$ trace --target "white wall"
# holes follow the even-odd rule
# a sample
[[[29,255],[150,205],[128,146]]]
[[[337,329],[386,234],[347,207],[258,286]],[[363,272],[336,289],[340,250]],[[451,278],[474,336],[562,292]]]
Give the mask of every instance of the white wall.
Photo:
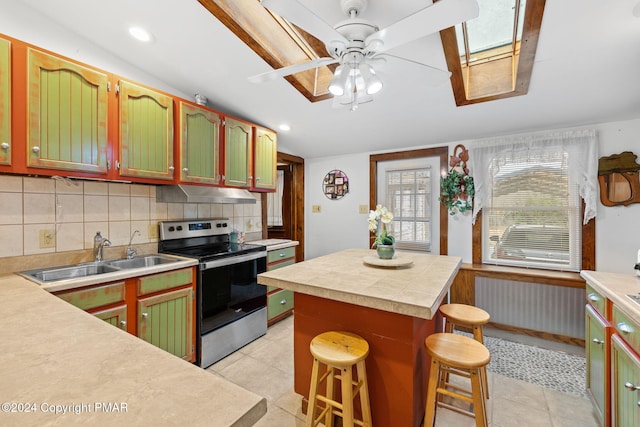
[[[309,259],[342,249],[355,247],[366,248],[368,244],[367,216],[358,213],[358,204],[368,204],[369,190],[369,155],[374,153],[362,153],[355,155],[339,157],[306,159],[305,188],[306,194],[305,207],[306,225],[305,258]],[[632,273],[640,243],[640,204],[635,204],[625,207],[605,207],[599,203],[596,220],[596,269],[613,272]],[[589,127],[597,129],[599,137],[599,157],[606,156],[624,151],[632,151],[640,157],[640,119],[599,124]],[[472,255],[471,242],[471,232],[472,228],[470,215],[449,216],[449,254],[463,257],[464,262],[471,262]],[[341,200],[327,200],[322,193],[322,182],[324,175],[332,169],[340,169],[348,175],[351,183],[350,193]],[[449,144],[449,152],[459,143],[469,146],[469,141],[457,141]],[[321,205],[321,213],[311,213],[311,207],[315,204]],[[419,147],[407,147],[388,150],[395,152]]]

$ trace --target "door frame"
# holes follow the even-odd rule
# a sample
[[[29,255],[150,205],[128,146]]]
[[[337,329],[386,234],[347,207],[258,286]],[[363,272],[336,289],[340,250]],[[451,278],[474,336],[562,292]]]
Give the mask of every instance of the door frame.
[[[296,257],[296,262],[304,261],[304,164],[304,159],[297,156],[281,152],[277,152],[277,163],[291,165],[292,174],[291,191],[293,197],[291,202],[292,216],[291,239],[300,243],[295,247]],[[262,238],[268,239],[267,212],[267,193],[262,193]]]

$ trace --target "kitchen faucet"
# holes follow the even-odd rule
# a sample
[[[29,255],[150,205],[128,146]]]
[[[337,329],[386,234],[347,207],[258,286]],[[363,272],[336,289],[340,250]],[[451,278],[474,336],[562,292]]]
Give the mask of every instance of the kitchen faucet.
[[[94,237],[93,254],[96,262],[101,262],[103,259],[103,246],[111,246],[111,242],[107,239],[102,236],[99,230]]]
[[[140,235],[140,234],[139,230],[134,230],[130,238],[130,239],[129,243],[127,247],[126,254],[127,259],[131,259],[137,254],[137,250],[130,247],[133,239],[136,234]]]

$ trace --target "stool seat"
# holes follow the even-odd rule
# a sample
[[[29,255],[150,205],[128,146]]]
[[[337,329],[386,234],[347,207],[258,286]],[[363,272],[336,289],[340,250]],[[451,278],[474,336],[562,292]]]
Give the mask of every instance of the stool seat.
[[[341,416],[343,427],[352,427],[356,426],[371,427],[372,423],[365,360],[369,353],[369,344],[364,338],[352,333],[340,331],[329,331],[320,334],[313,338],[310,344],[310,351],[314,358],[313,363],[306,423],[306,427],[314,427],[323,422],[326,427],[333,427],[333,421],[334,415]],[[354,400],[355,396],[359,396],[362,419],[356,419],[354,411]],[[334,396],[334,380],[340,380],[341,400],[337,400]],[[326,386],[324,395],[320,390],[320,385],[324,382]],[[322,366],[327,367],[322,373]]]
[[[491,316],[484,310],[478,307],[462,304],[453,303],[449,304],[445,304],[440,307],[440,312],[454,323],[462,325],[483,325],[489,322]]]
[[[466,369],[473,368],[479,368],[485,366],[490,362],[491,356],[487,348],[482,344],[470,338],[461,335],[446,333],[438,333],[426,337],[425,344],[428,352],[431,356],[436,358],[446,365],[453,367],[457,367]]]
[[[338,367],[345,367],[353,365],[366,358],[369,352],[369,346],[367,341],[357,335],[347,332],[341,332],[331,331],[320,334],[311,341],[310,350],[313,356],[323,363]]]
[[[474,339],[464,336],[445,332],[431,335],[425,339],[425,345],[427,352],[431,357],[431,364],[427,392],[424,426],[429,427],[434,425],[437,405],[443,406],[455,411],[475,417],[476,427],[487,427],[486,394],[486,372],[485,368],[491,359],[490,353],[484,345]],[[472,382],[470,391],[448,382],[448,373],[464,374]],[[473,411],[464,409],[450,404],[441,399],[446,396],[461,400],[473,405]]]

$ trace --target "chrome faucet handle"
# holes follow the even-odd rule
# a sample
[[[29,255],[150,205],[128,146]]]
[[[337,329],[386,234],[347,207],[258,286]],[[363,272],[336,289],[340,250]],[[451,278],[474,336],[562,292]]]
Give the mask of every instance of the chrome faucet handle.
[[[137,254],[137,250],[130,247],[133,239],[136,234],[141,235],[138,229],[134,230],[130,238],[130,239],[129,243],[127,247],[126,254],[127,259],[131,259]]]

